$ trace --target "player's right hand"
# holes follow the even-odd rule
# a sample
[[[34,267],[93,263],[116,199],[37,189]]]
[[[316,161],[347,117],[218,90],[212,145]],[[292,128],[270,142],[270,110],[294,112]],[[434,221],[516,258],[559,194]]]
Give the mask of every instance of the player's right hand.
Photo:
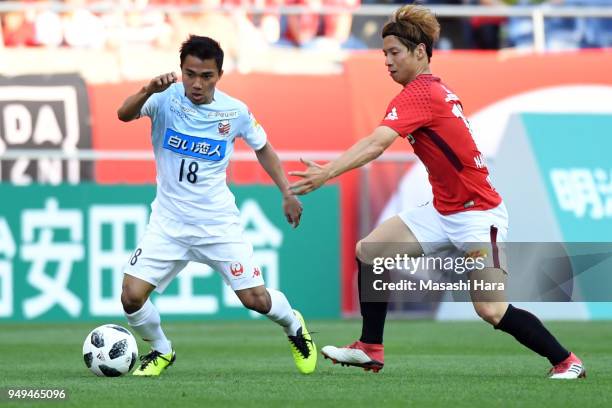
[[[178,78],[175,72],[169,72],[171,73],[166,73],[158,76],[154,78],[149,82],[145,88],[146,92],[150,94],[162,92],[168,88],[171,85],[176,82],[177,82]]]
[[[321,165],[313,161],[301,159],[299,160],[308,167],[305,171],[290,171],[288,175],[300,177],[302,179],[292,184],[288,187],[293,195],[305,195],[317,189],[327,182],[330,178],[329,171],[329,163],[325,165]]]

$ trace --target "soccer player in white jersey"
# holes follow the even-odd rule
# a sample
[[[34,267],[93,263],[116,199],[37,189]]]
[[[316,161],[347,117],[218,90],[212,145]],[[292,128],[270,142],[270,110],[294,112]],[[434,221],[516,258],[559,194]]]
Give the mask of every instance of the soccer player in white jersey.
[[[147,230],[125,268],[121,300],[128,322],[135,332],[151,345],[151,352],[141,357],[141,364],[133,373],[139,376],[157,376],[175,361],[176,355],[161,327],[159,313],[149,298],[152,291],[163,292],[172,279],[191,261],[206,264],[221,274],[245,307],[265,315],[283,328],[289,339],[294,360],[299,371],[306,374],[314,372],[316,364],[316,349],[300,313],[292,309],[285,295],[277,290],[266,288],[259,268],[253,262],[253,250],[251,244],[245,241],[234,197],[226,183],[226,169],[234,148],[235,138],[243,138],[255,152],[259,162],[282,192],[283,208],[287,221],[295,227],[299,225],[302,209],[301,203],[291,194],[279,159],[263,130],[244,103],[216,89],[216,85],[222,76],[223,51],[217,42],[211,38],[192,35],[182,45],[180,52],[182,84],[174,72],[157,76],[137,92],[127,98],[117,112],[120,120],[128,122],[147,115],[153,124],[151,134],[157,170],[157,192]]]

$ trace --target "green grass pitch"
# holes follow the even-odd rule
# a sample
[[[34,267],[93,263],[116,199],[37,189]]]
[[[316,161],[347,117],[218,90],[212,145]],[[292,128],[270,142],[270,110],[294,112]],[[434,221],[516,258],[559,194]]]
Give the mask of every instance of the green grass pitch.
[[[390,321],[387,326],[385,368],[378,374],[332,364],[320,356],[317,371],[311,376],[302,376],[295,370],[286,339],[281,330],[268,321],[230,322],[166,323],[165,328],[177,351],[177,362],[161,378],[138,378],[130,376],[115,378],[97,378],[86,369],[81,354],[82,341],[95,324],[0,324],[0,388],[16,387],[62,388],[68,390],[68,401],[32,403],[0,401],[0,407],[52,406],[95,407],[223,407],[232,406],[377,407],[381,406],[448,407],[553,407],[578,406],[582,407],[611,406],[612,378],[612,322],[552,322],[547,325],[565,345],[577,353],[587,365],[587,379],[578,381],[550,381],[546,377],[549,362],[525,349],[508,336],[480,322]],[[309,325],[319,348],[326,344],[347,344],[358,336],[360,325],[358,321],[310,321]],[[141,353],[147,346],[139,342]],[[111,323],[127,324],[119,320]]]

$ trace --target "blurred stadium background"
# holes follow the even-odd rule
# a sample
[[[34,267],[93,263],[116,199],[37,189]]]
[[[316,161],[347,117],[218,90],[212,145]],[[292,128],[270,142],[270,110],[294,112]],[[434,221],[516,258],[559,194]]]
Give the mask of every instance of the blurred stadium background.
[[[83,338],[94,321],[124,323],[120,304],[121,270],[146,225],[155,183],[148,120],[122,124],[115,113],[122,100],[153,76],[179,68],[178,47],[189,33],[213,36],[226,51],[225,74],[218,87],[246,102],[264,127],[288,170],[299,168],[299,157],[324,161],[332,158],[379,123],[387,103],[400,90],[387,76],[380,48],[380,27],[401,2],[346,0],[181,0],[35,1],[0,1],[0,245],[0,345],[23,324],[82,322]],[[510,241],[609,242],[612,229],[612,103],[612,31],[612,0],[505,1],[499,0],[440,0],[423,2],[439,15],[443,32],[431,68],[460,95],[479,144],[490,165],[493,181],[504,197],[510,212]],[[268,285],[281,288],[309,319],[336,319],[358,315],[354,259],[354,243],[381,220],[403,209],[426,202],[431,194],[422,165],[416,163],[408,143],[397,143],[375,163],[341,177],[337,182],[306,198],[303,224],[295,232],[285,225],[278,203],[279,196],[245,144],[238,147],[228,176]],[[154,300],[166,321],[255,319],[210,269],[191,264],[165,293]],[[546,320],[612,319],[610,303],[586,303],[540,303],[527,306]],[[393,317],[461,320],[477,318],[468,303],[394,303]],[[356,333],[352,325],[343,338],[350,340]]]

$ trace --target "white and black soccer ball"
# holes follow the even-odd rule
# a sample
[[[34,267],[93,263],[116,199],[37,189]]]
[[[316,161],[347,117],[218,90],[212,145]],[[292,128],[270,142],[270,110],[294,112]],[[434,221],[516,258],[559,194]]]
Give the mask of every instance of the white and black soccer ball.
[[[129,372],[134,366],[138,357],[137,343],[133,335],[124,327],[112,324],[108,324],[96,328],[89,333],[86,338],[83,345],[83,356],[86,366],[95,374],[99,376],[116,377]]]

